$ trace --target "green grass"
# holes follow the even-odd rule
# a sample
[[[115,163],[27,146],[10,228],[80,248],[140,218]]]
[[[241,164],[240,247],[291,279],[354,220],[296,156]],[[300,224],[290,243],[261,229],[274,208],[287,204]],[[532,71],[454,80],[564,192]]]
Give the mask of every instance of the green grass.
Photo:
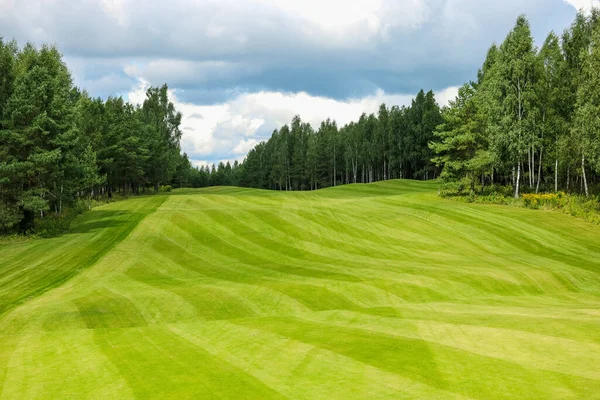
[[[435,182],[392,181],[368,185],[353,185],[312,192],[288,193],[232,188],[189,190],[132,199],[99,207],[78,218],[71,233],[58,238],[0,242],[0,398],[177,398],[290,398],[295,399],[414,398],[531,399],[600,398],[600,227],[559,213],[490,205],[461,203],[437,198]]]

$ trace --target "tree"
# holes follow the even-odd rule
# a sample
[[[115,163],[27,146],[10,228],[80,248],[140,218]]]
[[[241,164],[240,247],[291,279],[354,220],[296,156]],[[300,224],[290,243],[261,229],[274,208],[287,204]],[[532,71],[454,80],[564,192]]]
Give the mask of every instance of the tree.
[[[555,191],[558,191],[559,144],[566,133],[566,123],[564,119],[564,106],[562,100],[564,86],[566,67],[560,46],[559,39],[552,31],[546,39],[537,57],[538,79],[536,87],[536,104],[538,124],[537,124],[540,135],[539,146],[539,163],[537,175],[536,194],[539,190],[542,172],[544,150],[548,148],[554,156],[554,183]]]
[[[144,133],[144,142],[149,151],[145,173],[147,178],[157,192],[160,184],[170,182],[174,175],[179,162],[180,148],[180,142],[182,135],[180,128],[182,115],[176,111],[173,103],[168,100],[168,87],[165,83],[161,88],[151,87],[146,91],[146,97],[141,110],[141,117],[146,126]]]
[[[520,192],[520,184],[523,158],[530,144],[530,136],[526,130],[532,128],[533,118],[532,110],[535,93],[534,88],[536,80],[535,51],[529,24],[525,16],[520,16],[517,20],[516,24],[501,46],[498,65],[499,70],[498,77],[498,84],[500,89],[502,109],[501,120],[501,132],[496,143],[496,150],[500,152],[505,151],[508,159],[514,166],[517,172],[514,184],[514,196],[518,199]]]
[[[74,106],[71,95],[72,85],[71,77],[57,48],[44,46],[39,51],[29,43],[16,57],[13,87],[10,96],[3,107],[5,128],[0,139],[0,145],[3,149],[4,166],[0,171],[0,179],[3,183],[3,196],[5,204],[13,205],[4,210],[19,208],[21,227],[24,232],[34,227],[35,215],[42,215],[53,206],[57,213],[61,212],[65,191],[67,170],[66,163],[71,158],[76,138],[73,114]]]
[[[491,158],[487,150],[486,142],[482,136],[477,117],[478,111],[476,103],[474,86],[470,84],[465,84],[459,90],[457,98],[442,112],[444,123],[438,126],[434,134],[440,141],[430,143],[430,148],[437,156],[432,159],[437,166],[443,167],[441,178],[447,181],[453,181],[466,179],[472,193],[475,189],[475,184],[478,178],[491,168]]]
[[[580,83],[577,94],[577,109],[575,119],[575,130],[578,135],[578,139],[581,156],[581,166],[583,183],[586,196],[589,196],[588,182],[586,175],[586,159],[590,159],[597,171],[600,171],[600,94],[600,85],[600,24],[592,30],[591,39],[587,49],[584,49],[581,55],[583,68]]]

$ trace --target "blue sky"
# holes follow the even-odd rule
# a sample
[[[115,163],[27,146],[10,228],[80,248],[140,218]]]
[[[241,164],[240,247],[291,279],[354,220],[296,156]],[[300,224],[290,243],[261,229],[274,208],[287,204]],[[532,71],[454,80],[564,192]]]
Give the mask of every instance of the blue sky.
[[[442,105],[454,96],[458,86],[474,77],[490,44],[503,40],[519,14],[526,14],[531,23],[536,42],[540,44],[551,30],[562,32],[572,20],[578,7],[590,7],[591,0],[286,0],[145,0],[0,0],[0,35],[20,42],[53,43],[59,46],[78,86],[85,88],[91,95],[104,97],[120,95],[134,102],[142,101],[147,86],[168,83],[177,107],[184,114],[182,147],[197,165],[225,160],[241,159],[252,146],[268,137],[274,128],[289,122],[295,113],[315,125],[329,116],[343,124],[355,119],[363,112],[374,112],[382,101],[388,104],[407,104],[419,89],[433,89]]]

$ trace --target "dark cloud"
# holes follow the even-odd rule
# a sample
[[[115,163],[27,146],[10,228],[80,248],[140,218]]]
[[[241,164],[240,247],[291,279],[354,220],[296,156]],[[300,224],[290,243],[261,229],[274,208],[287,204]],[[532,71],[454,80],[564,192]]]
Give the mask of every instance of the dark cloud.
[[[363,97],[380,88],[389,93],[414,93],[420,89],[437,89],[460,84],[473,78],[491,42],[501,42],[519,14],[524,13],[529,17],[537,43],[541,43],[549,30],[562,31],[571,21],[576,11],[561,0],[508,0],[500,2],[483,2],[479,0],[426,0],[423,17],[413,28],[403,15],[411,10],[402,8],[419,2],[390,1],[396,11],[389,19],[399,18],[402,23],[392,24],[377,34],[369,35],[364,23],[358,23],[339,37],[327,33],[313,23],[263,3],[243,1],[207,2],[192,3],[185,0],[136,2],[129,0],[111,2],[56,0],[50,3],[39,0],[25,0],[11,3],[0,15],[0,26],[5,37],[25,41],[57,43],[67,58],[77,84],[102,97],[127,93],[140,77],[154,85],[165,83],[178,90],[178,97],[183,101],[199,104],[211,104],[223,102],[244,92],[267,91],[300,92],[339,99]],[[102,4],[113,4],[111,9]]]

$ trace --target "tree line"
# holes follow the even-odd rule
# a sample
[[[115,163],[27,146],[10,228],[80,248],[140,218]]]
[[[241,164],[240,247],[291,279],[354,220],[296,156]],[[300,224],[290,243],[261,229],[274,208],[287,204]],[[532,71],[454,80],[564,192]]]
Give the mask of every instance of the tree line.
[[[560,37],[551,31],[541,48],[536,48],[527,19],[521,15],[502,44],[491,46],[475,80],[461,86],[456,99],[441,110],[432,91],[420,91],[409,106],[381,106],[376,114],[362,114],[358,120],[340,127],[331,119],[324,120],[316,130],[297,116],[250,151],[242,163],[220,163],[216,166],[192,167],[187,155],[181,153],[181,116],[169,99],[167,86],[148,88],[143,105],[130,104],[119,97],[93,98],[73,84],[72,77],[56,47],[27,45],[20,49],[15,42],[0,41],[0,231],[29,230],[37,219],[52,213],[59,215],[77,202],[119,192],[123,195],[159,190],[162,185],[201,187],[219,185],[231,185],[280,190],[309,190],[352,183],[366,183],[390,179],[441,179],[458,184],[459,190],[471,190],[488,185],[511,185],[516,198],[523,191],[579,191],[587,195],[600,178],[600,14],[595,8],[589,15],[579,12],[571,25]]]
[[[409,106],[387,108],[383,103],[377,114],[361,115],[359,120],[340,127],[331,119],[324,120],[316,130],[298,116],[294,117],[290,124],[275,130],[269,140],[260,143],[249,152],[236,175],[239,185],[250,187],[281,190],[310,190],[352,183],[365,183],[396,178],[431,179],[438,177],[441,169],[432,162],[433,153],[428,145],[434,138],[433,131],[442,121],[441,112],[432,91],[425,93],[422,89]]]
[[[25,232],[33,227],[36,218],[44,218],[50,213],[60,215],[66,207],[72,207],[76,201],[85,201],[100,195],[110,196],[117,191],[124,195],[149,190],[157,191],[160,186],[170,184],[181,186],[190,174],[191,166],[187,156],[180,151],[181,117],[169,100],[167,86],[148,88],[143,105],[133,105],[120,98],[111,97],[106,100],[91,97],[85,92],[74,86],[71,76],[57,48],[50,46],[36,47],[30,43],[21,48],[14,42],[5,42],[0,37],[0,232],[20,229]]]
[[[475,191],[476,187],[497,184],[512,186],[514,196],[518,198],[523,188],[531,192],[548,191],[577,191],[589,196],[591,185],[599,181],[600,167],[600,12],[595,8],[590,14],[578,13],[573,23],[560,37],[553,32],[548,35],[541,48],[535,47],[528,20],[522,15],[501,45],[492,45],[475,81],[469,82],[460,88],[458,96],[442,111],[443,123],[434,132],[435,139],[429,145],[435,154],[434,163],[442,169],[441,177],[446,181],[458,183],[461,191]]]
[[[572,24],[560,37],[553,32],[548,35],[541,48],[536,48],[526,16],[520,16],[502,44],[491,46],[475,80],[462,86],[456,99],[440,111],[432,92],[420,92],[409,107],[391,107],[381,106],[377,115],[362,115],[359,120],[338,128],[335,121],[325,120],[316,131],[296,116],[291,124],[274,131],[270,139],[251,150],[235,175],[235,183],[250,187],[286,190],[306,190],[351,183],[364,183],[395,178],[428,179],[440,177],[445,181],[458,183],[461,191],[489,185],[512,185],[514,196],[518,198],[524,186],[526,191],[579,191],[587,195],[600,178],[600,41],[599,10],[593,9],[589,14],[579,12]]]

